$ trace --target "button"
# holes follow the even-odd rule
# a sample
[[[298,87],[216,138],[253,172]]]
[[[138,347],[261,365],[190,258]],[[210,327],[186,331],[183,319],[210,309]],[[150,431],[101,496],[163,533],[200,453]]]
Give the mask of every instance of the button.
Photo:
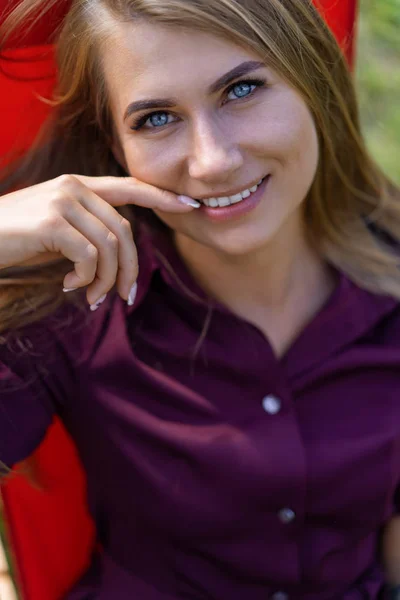
[[[271,600],[289,600],[289,595],[284,592],[278,591],[271,596]]]
[[[291,522],[295,519],[296,515],[294,511],[292,509],[288,508],[284,508],[279,511],[278,515],[282,523],[287,524]]]
[[[268,395],[263,399],[262,404],[264,409],[268,414],[273,415],[274,415],[280,412],[282,403],[281,403],[280,399],[275,396],[271,395]]]

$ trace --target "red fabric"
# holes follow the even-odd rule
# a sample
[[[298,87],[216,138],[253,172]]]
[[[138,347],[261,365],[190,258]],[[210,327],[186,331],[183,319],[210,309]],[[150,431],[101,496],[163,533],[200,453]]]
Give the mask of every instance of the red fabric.
[[[2,493],[8,530],[13,549],[23,600],[61,600],[66,591],[79,577],[86,567],[94,541],[94,526],[87,512],[85,497],[85,477],[71,441],[59,421],[56,421],[39,449],[34,454],[30,465],[38,472],[44,491],[35,490],[20,474],[12,478],[2,489]],[[38,127],[48,113],[48,108],[34,94],[49,96],[54,83],[53,47],[43,45],[70,2],[65,0],[57,4],[56,12],[46,18],[22,42],[24,46],[35,45],[11,51],[21,62],[0,61],[0,113],[2,117],[0,143],[0,157],[4,158],[11,148],[26,149],[32,141]],[[344,49],[351,65],[354,54],[354,28],[356,21],[357,0],[315,0]],[[8,46],[12,49],[21,43],[21,35],[11,37]],[[4,1],[0,0],[0,10]],[[25,77],[32,81],[22,81]],[[20,0],[11,0],[15,4]]]
[[[1,124],[0,147],[0,156],[3,160],[6,154],[13,150],[24,150],[28,148],[37,131],[38,127],[49,113],[49,107],[39,99],[38,95],[49,98],[53,88],[55,79],[54,51],[52,46],[35,46],[30,48],[7,51],[0,60],[0,112]]]
[[[29,600],[61,600],[70,587],[88,567],[90,554],[94,544],[94,526],[87,512],[85,496],[85,477],[77,458],[73,444],[60,422],[56,421],[49,431],[43,443],[30,460],[31,471],[36,475],[43,489],[36,489],[27,482],[24,476],[16,475],[4,486],[3,495],[7,527],[17,568],[17,576],[22,598]]]
[[[350,66],[353,66],[354,60],[356,36],[358,0],[313,0],[316,5],[324,16],[327,22],[343,49],[345,53]]]
[[[7,47],[12,48],[29,47],[37,45],[44,45],[50,42],[50,38],[58,24],[59,24],[71,4],[72,0],[58,0],[55,4],[42,20],[38,22],[31,31],[25,31],[25,28],[20,28],[11,36],[7,42]],[[21,0],[0,0],[0,20],[19,4]]]

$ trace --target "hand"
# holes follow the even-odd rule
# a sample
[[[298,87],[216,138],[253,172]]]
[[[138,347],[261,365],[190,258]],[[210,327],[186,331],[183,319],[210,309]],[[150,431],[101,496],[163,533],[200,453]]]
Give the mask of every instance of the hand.
[[[118,213],[115,207],[129,204],[176,213],[190,212],[199,203],[186,197],[162,190],[129,177],[92,177],[77,175],[63,175],[55,179],[7,194],[0,198],[0,269],[34,261],[40,258],[50,259],[65,257],[74,263],[74,269],[64,277],[64,288],[68,290],[87,287],[87,300],[92,306],[117,283],[117,288],[122,298],[127,299],[138,274],[138,260],[130,223]]]

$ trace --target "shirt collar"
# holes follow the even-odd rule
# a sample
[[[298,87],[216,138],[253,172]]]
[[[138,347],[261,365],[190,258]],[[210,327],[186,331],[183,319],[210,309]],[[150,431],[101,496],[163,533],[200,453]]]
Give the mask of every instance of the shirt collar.
[[[337,270],[338,284],[327,302],[297,338],[281,361],[289,376],[295,377],[322,362],[342,348],[368,332],[398,307],[399,301],[391,297],[377,294],[359,287],[342,272]],[[236,318],[230,310],[216,301],[210,299],[188,271],[172,240],[168,229],[161,225],[157,226],[143,222],[138,229],[135,238],[137,243],[139,260],[138,294],[135,306],[130,308],[129,313],[142,303],[150,288],[154,276],[157,271],[167,286],[173,289],[191,304],[200,323],[204,323],[204,316],[210,308],[232,319]]]
[[[338,272],[338,283],[332,295],[319,312],[305,328],[290,348],[283,360],[283,365],[289,377],[294,378],[300,375],[304,376],[318,365],[322,365],[334,354],[338,355],[345,347],[349,346],[369,333],[397,308],[399,304],[398,300],[391,297],[377,294],[361,288],[351,280],[342,272]]]
[[[163,226],[143,221],[135,232],[135,240],[138,251],[139,272],[138,281],[138,292],[135,306],[129,309],[128,314],[143,302],[151,286],[152,281],[156,273],[160,274],[166,285],[184,296],[196,306],[208,309],[210,304],[217,305],[217,303],[212,301],[201,287],[190,274],[177,250],[170,234],[170,230]]]

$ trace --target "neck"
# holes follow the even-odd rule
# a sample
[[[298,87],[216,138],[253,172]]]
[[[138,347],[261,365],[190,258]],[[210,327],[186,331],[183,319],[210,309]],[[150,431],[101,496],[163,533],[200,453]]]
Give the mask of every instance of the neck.
[[[334,285],[334,278],[331,270],[328,266],[308,242],[302,223],[299,220],[286,225],[285,232],[280,233],[263,247],[246,254],[233,256],[204,245],[180,234],[175,237],[177,248],[191,273],[207,293],[226,306],[239,316],[257,325],[270,337],[285,337],[285,342],[276,341],[276,349],[282,349],[322,306],[332,292]],[[281,315],[283,324],[278,324]],[[284,336],[282,332],[282,326],[286,331]]]

